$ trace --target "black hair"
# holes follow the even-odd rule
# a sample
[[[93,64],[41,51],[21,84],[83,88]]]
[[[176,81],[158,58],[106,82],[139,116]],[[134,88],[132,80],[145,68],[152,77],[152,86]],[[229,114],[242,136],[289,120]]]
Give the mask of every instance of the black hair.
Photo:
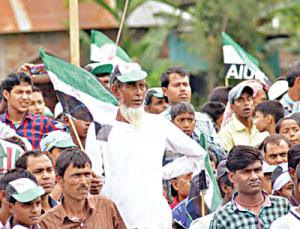
[[[285,112],[283,105],[278,101],[274,100],[266,100],[268,101],[263,101],[263,102],[258,104],[255,108],[255,112],[257,111],[261,112],[264,116],[269,115],[271,115],[274,119],[276,124],[281,118],[285,117],[284,116],[284,112]]]
[[[281,140],[282,141],[286,142],[289,148],[291,147],[291,144],[287,137],[284,136],[279,134],[275,134],[268,136],[264,141],[263,148],[263,152],[266,153],[267,145],[269,144],[276,145],[280,145]]]
[[[16,179],[21,178],[34,178],[34,180],[36,180],[34,176],[29,172],[23,169],[16,168],[11,170],[10,170],[5,173],[0,179],[0,191],[5,189],[9,182],[10,182]]]
[[[23,169],[14,169],[12,170],[7,172],[0,180],[0,186],[1,190],[6,190],[6,200],[11,203],[15,204],[16,200],[13,198],[12,194],[16,193],[16,191],[12,186],[8,185],[11,182],[17,179],[23,178],[27,178],[31,180],[37,184],[37,181],[34,175],[27,171]]]
[[[20,147],[25,151],[27,150],[25,143],[21,140],[22,139],[16,136],[11,136],[13,137],[5,138],[4,140],[11,143],[18,145]]]
[[[12,73],[7,76],[7,77],[2,81],[1,86],[2,93],[4,89],[5,90],[9,92],[13,89],[14,86],[19,85],[23,82],[27,83],[32,86],[33,84],[32,80],[30,76],[23,72],[19,72],[21,73]]]
[[[213,120],[215,123],[219,117],[224,113],[225,109],[225,105],[223,103],[219,102],[206,102],[201,108],[201,112],[207,113]]]
[[[295,119],[295,121],[296,119],[299,124],[300,122],[300,112],[295,112],[289,115],[289,117],[291,117]]]
[[[257,161],[260,161],[262,164],[262,156],[260,152],[257,148],[250,146],[240,145],[238,145],[233,147],[230,151],[226,161],[226,167],[227,167],[229,171],[233,172],[244,169],[248,166],[252,164]]]
[[[176,103],[176,104],[172,106],[170,113],[171,117],[171,120],[173,120],[179,115],[186,113],[188,113],[194,116],[195,116],[195,111],[193,105],[189,103],[185,102],[179,102],[181,103]]]
[[[42,94],[41,90],[36,86],[33,86],[32,88],[32,92],[38,92]]]
[[[297,164],[299,164],[300,160],[300,144],[295,144],[297,145],[293,145],[288,151],[288,167],[291,168],[296,169]]]
[[[77,168],[84,168],[87,163],[92,167],[92,163],[90,159],[85,152],[77,148],[68,148],[64,150],[63,150],[59,157],[58,157],[56,165],[56,171],[59,176],[63,177],[66,170],[70,165],[72,165]]]
[[[296,118],[292,117],[286,117],[282,118],[276,123],[275,130],[276,133],[279,134],[282,122],[286,120],[294,120],[298,125],[300,128],[300,124]]]
[[[178,74],[183,77],[188,76],[189,79],[189,73],[182,67],[173,67],[168,69],[161,75],[161,87],[163,87],[167,88],[169,84],[169,77],[170,75],[175,73]]]
[[[222,184],[224,184],[232,188],[233,188],[233,184],[230,180],[228,176],[228,173],[226,173],[218,179],[217,182],[222,198],[224,198],[225,194],[222,189]]]
[[[288,82],[289,89],[290,88],[294,86],[294,82],[297,77],[300,76],[300,61],[297,61],[290,64],[289,69],[286,76],[286,79]]]
[[[171,196],[174,197],[178,197],[178,193],[176,189],[175,191],[175,187],[174,189],[172,182],[170,186],[171,186]],[[176,180],[177,182],[177,178],[173,178],[172,180]]]
[[[26,151],[23,155],[18,158],[15,164],[15,167],[21,169],[27,170],[28,162],[27,164],[28,160],[28,157],[32,156],[33,157],[40,157],[42,155],[46,155],[48,157],[45,153],[39,150],[33,150],[29,151]]]
[[[230,91],[233,88],[230,86],[226,86],[228,87],[222,86],[220,86],[213,89],[208,96],[208,102],[219,102],[224,104],[225,105],[227,104],[228,100],[228,95]]]

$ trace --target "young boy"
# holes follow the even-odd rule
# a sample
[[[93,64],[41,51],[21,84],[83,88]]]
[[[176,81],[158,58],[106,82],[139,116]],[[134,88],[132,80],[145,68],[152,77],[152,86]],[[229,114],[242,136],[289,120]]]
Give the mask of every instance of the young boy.
[[[259,104],[255,107],[255,124],[260,133],[261,132],[267,131],[271,134],[275,134],[275,126],[278,121],[282,118],[284,117],[284,108],[280,102],[273,100],[268,100],[270,101],[265,101]]]
[[[289,140],[292,146],[300,143],[300,125],[296,119],[291,117],[287,117],[280,119],[276,124],[276,133],[286,136]]]
[[[195,127],[195,122],[196,124],[195,117],[195,112],[194,107],[189,103],[185,102],[181,102],[176,104],[171,108],[171,121],[180,129],[186,134],[190,137],[192,138]]]
[[[12,181],[7,185],[6,190],[6,199],[9,204],[10,214],[11,212],[12,216],[7,223],[13,228],[31,228],[29,229],[39,228],[38,221],[39,223],[39,218],[41,214],[41,197],[45,192],[42,187],[37,185],[37,182],[32,179],[26,178],[19,178]]]
[[[171,121],[180,129],[186,134],[190,137],[192,137],[195,127],[195,113],[194,109],[192,105],[186,102],[182,102],[176,104],[172,106],[170,114],[171,114]],[[173,199],[173,201],[170,205],[171,209],[175,208],[178,204],[188,196],[190,188],[190,182],[192,178],[192,173],[189,173],[172,179],[171,182],[171,192]]]

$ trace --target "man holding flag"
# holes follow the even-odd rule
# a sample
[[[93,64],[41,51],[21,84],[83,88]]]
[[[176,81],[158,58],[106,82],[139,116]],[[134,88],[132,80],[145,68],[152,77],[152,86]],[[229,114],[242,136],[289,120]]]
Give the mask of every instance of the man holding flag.
[[[116,66],[110,81],[113,94],[118,98],[119,104],[117,114],[114,121],[109,125],[103,125],[97,137],[101,142],[101,148],[103,152],[103,156],[105,175],[105,183],[102,189],[102,193],[112,199],[116,204],[125,223],[128,228],[153,228],[162,229],[171,228],[172,220],[171,211],[166,200],[163,196],[162,179],[170,179],[194,170],[199,167],[204,166],[204,159],[206,152],[194,141],[187,136],[171,123],[162,117],[144,112],[143,104],[145,95],[147,89],[146,80],[147,73],[143,71],[135,64],[127,64],[129,65]],[[165,148],[186,155],[163,167],[161,166]]]

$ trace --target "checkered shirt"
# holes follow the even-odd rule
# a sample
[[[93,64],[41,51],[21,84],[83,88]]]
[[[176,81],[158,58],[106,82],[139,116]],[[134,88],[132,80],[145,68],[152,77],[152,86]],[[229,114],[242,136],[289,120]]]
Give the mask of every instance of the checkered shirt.
[[[268,195],[265,193],[266,200],[259,214],[259,217],[252,212],[237,205],[235,201],[237,194],[235,192],[231,201],[218,211],[216,213],[210,225],[210,229],[241,229],[239,228],[248,229],[269,229],[273,221],[284,215],[288,213],[290,209],[290,205],[287,199],[280,197]]]
[[[26,113],[25,116],[17,129],[11,120],[10,120],[7,112],[6,112],[0,116],[0,121],[6,124],[16,131],[17,134],[26,138],[31,144],[33,149],[38,149],[39,147],[39,143],[44,133],[46,133],[50,132],[54,130],[63,130],[65,129],[64,125],[49,118],[45,116],[36,115],[32,114],[29,112]]]

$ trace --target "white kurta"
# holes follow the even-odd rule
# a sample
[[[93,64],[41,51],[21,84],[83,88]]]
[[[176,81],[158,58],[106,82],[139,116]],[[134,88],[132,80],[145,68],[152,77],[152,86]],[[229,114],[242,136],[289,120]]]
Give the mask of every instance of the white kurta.
[[[101,145],[103,152],[103,156],[105,175],[105,183],[102,189],[102,194],[112,199],[115,203],[127,227],[132,228],[166,229],[171,228],[172,217],[170,208],[163,195],[162,178],[168,179],[194,170],[200,166],[204,166],[204,157],[206,153],[197,143],[186,135],[174,125],[163,117],[145,113],[143,125],[139,130],[127,123],[116,121],[113,126],[107,138],[107,142],[101,141]],[[187,155],[176,160],[163,168],[162,162],[165,149]]]

